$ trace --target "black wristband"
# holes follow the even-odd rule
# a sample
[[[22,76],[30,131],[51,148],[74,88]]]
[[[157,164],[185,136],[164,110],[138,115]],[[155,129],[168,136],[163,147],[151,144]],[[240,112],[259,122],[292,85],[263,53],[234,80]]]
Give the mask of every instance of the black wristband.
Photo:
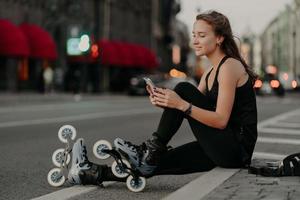
[[[184,112],[185,115],[190,115],[192,111],[192,105],[193,104],[189,103],[189,106]]]

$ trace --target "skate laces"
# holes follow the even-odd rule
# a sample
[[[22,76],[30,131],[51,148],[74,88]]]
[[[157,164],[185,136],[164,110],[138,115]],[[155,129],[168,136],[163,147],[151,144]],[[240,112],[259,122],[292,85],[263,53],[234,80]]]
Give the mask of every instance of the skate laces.
[[[127,147],[131,149],[132,150],[133,150],[137,149],[138,145],[135,145],[129,141],[124,141],[124,144],[128,146]]]
[[[83,146],[82,155],[81,155],[83,159],[83,162],[79,163],[79,166],[82,167],[87,164],[89,167],[90,164],[89,159],[88,161],[86,146]]]
[[[129,141],[124,141],[124,143],[131,151],[135,151],[138,159],[138,165],[141,166],[142,164],[142,160],[144,155],[147,151],[147,146],[145,142],[144,142],[140,145],[136,145],[132,143]]]
[[[146,144],[144,141],[141,145],[137,146],[136,151],[137,151],[137,155],[139,159],[139,166],[143,165],[142,164],[143,159],[145,152],[146,154],[148,149]]]
[[[140,145],[136,145],[132,143],[129,141],[124,141],[124,144],[132,151],[136,151],[137,153],[141,153],[145,150],[146,146],[146,145],[147,144],[143,143]]]

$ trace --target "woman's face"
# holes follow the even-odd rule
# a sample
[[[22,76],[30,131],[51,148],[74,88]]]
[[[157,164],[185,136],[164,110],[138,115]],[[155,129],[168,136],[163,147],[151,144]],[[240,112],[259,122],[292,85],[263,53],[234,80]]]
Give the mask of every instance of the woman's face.
[[[220,43],[221,41],[221,37],[217,37],[215,34],[213,30],[213,27],[203,20],[198,20],[194,23],[193,30],[193,45],[195,52],[196,55],[199,56],[208,55],[215,51],[217,47],[217,43]]]

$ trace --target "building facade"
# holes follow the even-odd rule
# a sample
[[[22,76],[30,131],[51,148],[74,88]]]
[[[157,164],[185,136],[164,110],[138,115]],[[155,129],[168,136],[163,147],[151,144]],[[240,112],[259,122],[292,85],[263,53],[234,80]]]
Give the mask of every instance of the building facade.
[[[173,0],[146,0],[142,1],[134,0],[88,0],[84,1],[74,0],[49,0],[45,1],[33,0],[4,0],[0,2],[0,19],[8,20],[18,27],[23,23],[33,24],[48,32],[55,42],[56,45],[57,57],[51,60],[42,58],[36,59],[29,56],[26,70],[36,75],[28,77],[31,80],[20,81],[18,75],[14,75],[21,69],[19,63],[28,58],[12,57],[0,54],[0,73],[5,72],[7,75],[1,78],[2,90],[14,91],[31,90],[35,90],[40,87],[39,91],[43,91],[42,80],[42,75],[46,65],[51,67],[54,72],[54,85],[57,90],[61,90],[77,92],[97,92],[105,90],[110,90],[112,85],[124,85],[117,81],[123,79],[121,83],[125,83],[125,87],[130,77],[137,73],[148,73],[155,70],[166,71],[173,67],[172,58],[172,45],[179,39],[188,41],[188,36],[177,36],[182,34],[182,29],[177,29],[176,15],[180,10],[180,5],[179,1]],[[103,65],[101,55],[102,46],[95,46],[99,52],[99,57],[92,62],[87,59],[77,59],[78,56],[70,55],[70,39],[87,35],[90,43],[90,47],[88,51],[80,56],[89,56],[92,44],[101,41],[115,41],[134,45],[148,49],[156,56],[157,61],[157,67],[148,68],[142,66],[134,67],[114,66],[109,64]],[[182,53],[180,64],[177,66],[184,66],[185,62],[185,55],[188,50],[185,46],[185,42],[180,42]],[[115,88],[117,90],[125,88]]]
[[[284,10],[268,25],[261,36],[262,52],[262,65],[265,70],[267,66],[272,65],[277,67],[278,71],[278,76],[286,88],[290,89],[295,87],[295,83],[300,84],[300,25],[300,0],[296,0],[290,5],[286,6]]]

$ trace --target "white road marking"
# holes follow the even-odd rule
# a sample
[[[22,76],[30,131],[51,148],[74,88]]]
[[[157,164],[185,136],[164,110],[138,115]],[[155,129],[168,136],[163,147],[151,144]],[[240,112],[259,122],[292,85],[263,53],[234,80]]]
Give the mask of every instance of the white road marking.
[[[268,159],[281,160],[287,156],[288,155],[277,154],[262,152],[254,152],[253,154],[253,158],[266,159]]]
[[[25,107],[24,106],[20,106],[8,107],[0,108],[0,113],[8,113],[25,112],[31,112],[35,111],[37,112],[46,111],[50,111],[64,109],[66,108],[66,106],[78,106],[78,104],[76,105],[76,103],[60,103],[58,104],[37,105],[29,105]]]
[[[38,119],[28,120],[15,121],[5,122],[1,122],[0,124],[0,128],[14,127],[21,126],[32,125],[47,124],[51,123],[68,122],[78,121],[85,120],[102,118],[113,117],[124,116],[142,114],[148,114],[161,112],[157,109],[149,108],[146,109],[135,109],[119,111],[101,112],[85,114],[78,115],[74,116],[74,115],[70,116],[66,116],[51,118]]]
[[[276,134],[289,135],[299,135],[300,137],[300,130],[287,129],[277,128],[261,128],[260,127],[259,132],[266,133]]]
[[[204,197],[209,193],[215,188],[220,185],[226,180],[239,171],[241,170],[239,169],[226,169],[217,167],[202,175],[198,178],[194,180],[167,196],[164,200],[181,200],[185,199],[194,200],[198,200]]]
[[[298,104],[298,102],[295,102],[294,98],[290,97],[285,97],[284,99],[275,97],[256,97],[257,101],[258,102],[262,102],[267,103],[265,102],[272,103],[288,104]]]
[[[276,123],[284,120],[290,117],[295,115],[299,116],[300,114],[300,109],[297,109],[295,110],[281,114],[278,115],[274,117],[270,118],[266,120],[264,120],[258,124],[258,128],[259,130],[264,127],[272,124],[276,124]]]
[[[276,122],[276,124],[272,124],[272,127],[289,128],[300,128],[300,123],[292,122]]]
[[[68,199],[76,196],[79,195],[93,191],[100,188],[97,186],[80,186],[76,185],[78,186],[74,186],[60,190],[35,198],[31,199],[34,200],[58,200]],[[114,183],[115,182],[107,182],[103,183],[104,188],[105,187]]]
[[[60,110],[68,108],[76,107],[77,108],[90,108],[94,107],[99,108],[114,104],[122,104],[135,101],[135,99],[129,99],[131,100],[125,99],[105,99],[103,100],[89,100],[83,101],[79,103],[71,100],[67,102],[60,102],[48,104],[36,105],[30,105],[22,106],[18,105],[14,106],[0,107],[0,113],[7,113],[26,112],[36,112],[47,111]]]
[[[290,139],[280,138],[264,137],[258,137],[257,142],[261,143],[265,143],[280,144],[285,144],[298,145],[300,144],[300,140],[298,139]]]
[[[34,200],[51,200],[66,199],[89,192],[96,190],[99,187],[95,186],[74,186],[67,188],[50,193],[46,195],[31,199]]]

